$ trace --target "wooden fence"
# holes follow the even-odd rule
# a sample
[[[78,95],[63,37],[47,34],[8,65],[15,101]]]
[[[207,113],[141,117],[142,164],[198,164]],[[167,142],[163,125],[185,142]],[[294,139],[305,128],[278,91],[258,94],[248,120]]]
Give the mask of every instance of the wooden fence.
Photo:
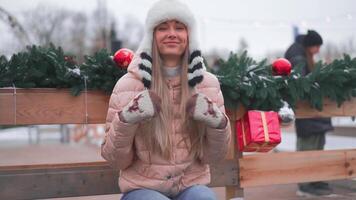
[[[243,199],[243,188],[257,186],[325,180],[347,179],[356,177],[356,149],[345,150],[294,152],[253,154],[242,156],[241,152],[237,152],[235,146],[236,141],[232,140],[226,160],[211,167],[212,178],[211,187],[226,187],[226,199],[235,198]],[[32,165],[0,166],[0,199],[30,199],[111,194],[120,192],[117,184],[118,172],[110,168],[106,162],[92,162],[88,163],[67,163]],[[104,123],[108,106],[109,96],[99,91],[89,91],[77,97],[72,97],[67,89],[24,89],[0,88],[0,125],[23,125],[46,124],[80,124],[87,123],[91,124]],[[352,99],[338,108],[335,103],[325,100],[323,113],[310,108],[305,102],[300,102],[295,114],[300,118],[327,116],[351,116],[356,115],[356,100]],[[245,110],[241,108],[229,113],[233,134],[235,131],[235,121],[244,114]]]

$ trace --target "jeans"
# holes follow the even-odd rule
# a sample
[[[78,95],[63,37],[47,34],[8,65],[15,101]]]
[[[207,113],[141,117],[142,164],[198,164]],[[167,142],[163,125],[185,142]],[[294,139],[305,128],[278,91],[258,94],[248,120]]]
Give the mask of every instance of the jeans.
[[[121,200],[215,200],[217,199],[214,192],[209,188],[207,186],[201,185],[196,185],[185,189],[185,190],[181,191],[178,195],[173,198],[170,198],[157,191],[148,189],[137,189],[124,194]]]

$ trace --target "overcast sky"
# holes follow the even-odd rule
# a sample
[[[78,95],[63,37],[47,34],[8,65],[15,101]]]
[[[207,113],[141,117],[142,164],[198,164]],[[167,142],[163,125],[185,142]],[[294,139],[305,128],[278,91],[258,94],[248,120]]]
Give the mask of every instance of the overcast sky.
[[[245,38],[249,46],[249,51],[252,56],[263,57],[267,51],[282,51],[290,45],[292,41],[292,28],[294,24],[299,27],[301,32],[305,32],[308,28],[312,28],[318,31],[323,37],[325,42],[341,43],[345,43],[351,38],[356,39],[356,1],[350,0],[270,0],[266,1],[260,0],[191,0],[182,0],[187,3],[195,14],[199,24],[200,34],[200,41],[202,48],[206,51],[213,48],[237,50],[240,38]],[[0,6],[15,15],[15,16],[25,10],[36,7],[39,3],[46,4],[51,4],[60,7],[72,10],[81,11],[89,13],[97,7],[97,0],[0,0]],[[149,0],[106,0],[107,6],[110,12],[114,14],[119,22],[123,17],[130,15],[136,18],[143,23],[149,7],[155,1]],[[6,24],[0,21],[0,36],[9,30]],[[4,37],[0,37],[0,46],[4,41]]]

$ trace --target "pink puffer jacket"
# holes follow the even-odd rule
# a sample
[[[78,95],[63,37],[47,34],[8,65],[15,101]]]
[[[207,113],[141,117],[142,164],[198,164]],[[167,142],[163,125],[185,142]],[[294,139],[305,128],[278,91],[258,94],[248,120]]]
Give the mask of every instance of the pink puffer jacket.
[[[101,151],[102,157],[108,161],[113,168],[120,169],[119,185],[121,192],[127,192],[134,189],[143,188],[147,188],[159,191],[168,196],[174,196],[187,187],[198,184],[208,184],[210,180],[209,164],[218,162],[225,157],[229,143],[231,131],[229,122],[224,129],[215,129],[206,127],[206,144],[204,150],[204,157],[202,161],[198,161],[189,155],[189,149],[183,141],[183,134],[181,128],[182,121],[179,115],[178,109],[180,93],[180,77],[165,80],[170,90],[169,94],[174,104],[172,105],[176,114],[172,126],[174,133],[172,144],[173,144],[173,160],[166,160],[149,152],[145,146],[145,140],[135,133],[145,131],[140,128],[140,124],[132,124],[124,123],[119,120],[118,113],[121,109],[131,101],[135,95],[145,88],[139,77],[137,65],[131,63],[128,69],[128,73],[121,78],[114,87],[110,100],[106,121],[106,133],[104,142],[101,147]],[[196,86],[196,91],[204,94],[217,104],[220,109],[225,113],[223,98],[219,83],[216,77],[208,72],[204,72],[204,78],[202,82]]]

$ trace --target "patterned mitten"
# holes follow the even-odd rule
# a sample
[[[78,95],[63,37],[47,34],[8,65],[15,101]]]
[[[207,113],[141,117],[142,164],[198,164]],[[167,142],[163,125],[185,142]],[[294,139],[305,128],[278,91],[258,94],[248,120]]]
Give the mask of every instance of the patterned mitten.
[[[118,116],[120,116],[120,120],[124,122],[133,124],[154,117],[160,110],[161,100],[159,96],[153,92],[148,90],[144,90],[136,95],[129,103],[129,104],[125,106]]]
[[[214,128],[223,128],[226,126],[227,120],[225,116],[220,110],[215,103],[206,96],[204,94],[198,93],[194,95],[188,100],[186,108],[189,116],[190,115],[194,120],[201,121],[207,124],[209,127]]]

